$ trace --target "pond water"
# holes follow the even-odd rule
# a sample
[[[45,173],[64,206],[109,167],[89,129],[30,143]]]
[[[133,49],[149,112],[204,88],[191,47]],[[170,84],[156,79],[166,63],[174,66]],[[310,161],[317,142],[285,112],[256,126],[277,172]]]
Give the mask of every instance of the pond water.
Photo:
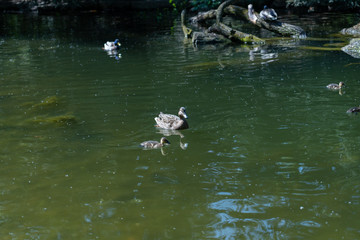
[[[342,44],[347,40],[333,34],[356,23],[359,16],[329,14],[304,16],[286,15],[281,20],[302,26],[313,39],[275,39],[262,46],[194,46],[184,41],[179,22],[159,18],[142,24],[130,17],[94,15],[72,16],[39,16],[2,14],[0,25],[0,129],[1,133],[0,156],[0,239],[295,239],[360,239],[360,115],[346,115],[346,110],[360,104],[360,66],[358,60],[336,49],[336,43]],[[154,127],[154,118],[160,111],[176,114],[180,106],[186,106],[190,128],[179,132],[164,132]],[[158,140],[165,134],[171,143],[161,150],[142,150],[138,144],[146,140]],[[109,55],[101,49],[104,42],[118,37],[122,44],[121,55]],[[347,87],[342,93],[326,90],[326,84],[344,81]],[[245,23],[244,29],[266,39],[273,35]],[[330,46],[334,51],[323,51],[306,48]]]

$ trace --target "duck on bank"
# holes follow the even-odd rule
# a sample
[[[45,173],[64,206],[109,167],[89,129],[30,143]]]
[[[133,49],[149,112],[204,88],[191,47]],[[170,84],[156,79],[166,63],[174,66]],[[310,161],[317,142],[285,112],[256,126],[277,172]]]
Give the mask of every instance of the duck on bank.
[[[261,18],[265,21],[272,21],[277,20],[277,16],[278,16],[274,9],[266,7],[268,6],[266,5],[265,5],[263,10],[259,14]]]

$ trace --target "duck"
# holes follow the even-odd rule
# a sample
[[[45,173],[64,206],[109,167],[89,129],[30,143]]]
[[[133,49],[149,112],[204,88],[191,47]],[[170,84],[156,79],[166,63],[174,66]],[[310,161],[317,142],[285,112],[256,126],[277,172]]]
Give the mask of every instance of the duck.
[[[162,137],[160,140],[160,142],[156,141],[151,141],[153,140],[147,141],[140,143],[140,146],[147,149],[156,149],[161,148],[167,144],[171,144],[170,143],[165,137]]]
[[[115,41],[114,42],[108,41],[105,43],[104,44],[104,45],[103,49],[108,51],[112,51],[116,50],[120,48],[121,44],[119,41],[119,39],[115,39]]]
[[[345,113],[356,113],[360,112],[360,106],[358,107],[353,107],[346,111],[348,112]]]
[[[265,21],[273,21],[277,19],[277,14],[274,9],[266,7],[268,6],[266,5],[265,5],[263,10],[260,13],[260,17]]]
[[[343,82],[338,83],[340,84],[332,83],[327,85],[326,87],[329,89],[334,90],[338,90],[343,89],[341,88],[345,86],[345,83]]]
[[[178,116],[170,114],[165,114],[161,112],[160,112],[159,116],[154,118],[157,124],[157,125],[154,126],[161,128],[166,129],[176,130],[180,130],[189,128],[189,126],[186,120],[188,118],[185,107],[180,107],[178,114]]]
[[[251,4],[249,4],[248,7],[248,14],[249,20],[255,24],[256,24],[257,17],[256,16],[254,13],[253,5]]]

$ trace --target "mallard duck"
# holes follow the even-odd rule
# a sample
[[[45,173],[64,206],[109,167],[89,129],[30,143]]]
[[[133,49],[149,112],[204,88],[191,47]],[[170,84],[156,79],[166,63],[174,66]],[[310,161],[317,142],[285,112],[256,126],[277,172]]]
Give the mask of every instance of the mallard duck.
[[[266,5],[265,5],[263,10],[259,14],[261,18],[265,21],[273,21],[277,19],[277,14],[274,9],[266,7],[268,6]]]
[[[163,136],[160,140],[160,142],[154,141],[146,141],[141,143],[140,146],[148,149],[153,149],[162,148],[166,144],[170,144],[170,142],[164,137]]]
[[[328,89],[335,90],[340,90],[341,88],[345,86],[344,82],[340,82],[339,84],[333,83],[329,84],[326,86]]]
[[[348,112],[345,113],[356,113],[360,112],[360,106],[358,107],[353,107],[346,111]]]
[[[108,42],[104,43],[104,47],[103,48],[104,50],[111,51],[116,50],[120,48],[121,44],[117,38],[114,42],[106,41]]]
[[[186,108],[182,107],[179,109],[178,116],[170,114],[165,114],[161,112],[160,113],[158,117],[155,117],[155,120],[157,124],[156,127],[167,129],[177,130],[186,129],[190,127],[185,119],[188,118],[186,114],[185,109]]]

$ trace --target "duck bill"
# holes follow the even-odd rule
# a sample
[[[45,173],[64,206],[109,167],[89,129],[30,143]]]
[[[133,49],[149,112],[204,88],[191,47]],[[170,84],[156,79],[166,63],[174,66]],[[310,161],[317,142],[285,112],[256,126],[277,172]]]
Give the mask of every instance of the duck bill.
[[[184,111],[182,114],[185,119],[189,118],[188,117],[186,113]]]

